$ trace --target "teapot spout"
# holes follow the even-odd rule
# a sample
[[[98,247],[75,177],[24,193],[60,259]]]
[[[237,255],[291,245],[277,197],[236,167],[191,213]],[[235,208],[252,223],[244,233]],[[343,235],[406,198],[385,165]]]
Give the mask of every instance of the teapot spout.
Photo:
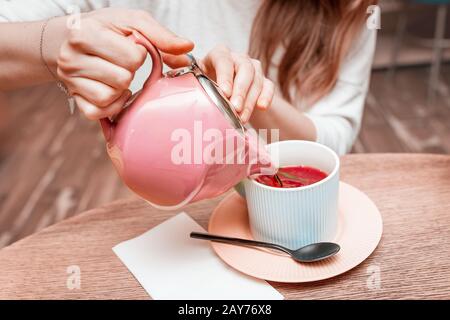
[[[113,125],[109,118],[102,118],[104,119],[100,119],[100,124],[106,141],[109,142],[111,138],[112,132],[112,127]]]
[[[272,155],[267,152],[265,146],[259,144],[256,151],[251,149],[249,154],[250,158],[250,165],[248,169],[248,176],[269,175],[273,175],[277,173],[278,169],[278,165],[276,159],[272,159]],[[253,156],[251,155],[253,150]]]
[[[278,169],[278,164],[272,158],[271,154],[267,152],[266,147],[266,143],[260,138],[256,132],[251,130],[246,130],[246,139],[248,150],[248,157],[250,166],[248,167],[248,171],[247,173],[249,177],[260,175],[275,175]]]

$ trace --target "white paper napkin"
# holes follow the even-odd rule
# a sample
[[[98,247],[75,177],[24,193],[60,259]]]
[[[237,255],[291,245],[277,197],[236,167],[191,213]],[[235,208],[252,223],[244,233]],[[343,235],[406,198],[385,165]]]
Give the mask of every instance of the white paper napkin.
[[[205,230],[184,212],[173,217],[136,238],[123,242],[112,249],[153,299],[256,299],[280,300],[284,297],[265,281],[247,276],[233,269],[220,260],[213,251],[208,241],[192,239],[188,236],[192,231],[203,232]]]

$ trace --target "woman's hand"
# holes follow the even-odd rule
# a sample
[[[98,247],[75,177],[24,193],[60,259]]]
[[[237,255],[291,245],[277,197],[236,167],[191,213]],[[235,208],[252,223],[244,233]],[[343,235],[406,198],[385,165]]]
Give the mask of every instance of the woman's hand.
[[[230,100],[244,123],[248,121],[255,107],[265,110],[270,106],[274,93],[274,83],[265,77],[261,64],[258,60],[252,59],[246,55],[231,52],[227,47],[221,45],[216,47],[203,59],[198,62],[200,66],[206,74],[216,82],[223,92]]]
[[[185,39],[178,37],[163,27],[144,11],[108,8],[81,15],[80,29],[72,29],[61,46],[57,60],[57,75],[66,85],[71,95],[73,95],[79,108],[89,119],[98,119],[114,115],[119,112],[131,94],[128,88],[137,69],[142,65],[145,60],[147,53],[144,47],[137,44],[127,36],[135,29],[150,40],[161,52],[172,55],[173,59],[192,50],[193,43]]]

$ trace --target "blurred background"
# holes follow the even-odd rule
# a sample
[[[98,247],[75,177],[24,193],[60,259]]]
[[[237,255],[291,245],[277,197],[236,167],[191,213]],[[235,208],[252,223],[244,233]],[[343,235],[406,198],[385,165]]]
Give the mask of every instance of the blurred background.
[[[5,93],[0,92],[0,248],[49,225],[83,211],[132,195],[119,179],[108,158],[98,124],[86,120],[77,113],[71,117],[65,96],[52,84]],[[450,40],[450,18],[447,14],[449,0],[417,0],[413,1],[381,0],[381,22],[369,93],[367,98],[362,128],[353,152],[358,153],[389,152],[450,153]]]

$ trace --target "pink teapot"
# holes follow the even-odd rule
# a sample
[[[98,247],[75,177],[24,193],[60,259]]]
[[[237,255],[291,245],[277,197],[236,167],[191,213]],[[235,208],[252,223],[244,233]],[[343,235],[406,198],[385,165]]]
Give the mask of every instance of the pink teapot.
[[[134,41],[148,50],[153,62],[152,71],[142,90],[132,96],[126,106],[113,121],[107,118],[100,121],[107,144],[107,151],[117,171],[124,182],[130,189],[156,207],[164,209],[176,209],[192,202],[215,197],[225,192],[247,176],[273,170],[269,157],[256,135],[252,135],[242,125],[236,113],[215,83],[203,74],[193,58],[190,67],[172,70],[163,75],[161,57],[157,49],[141,34],[133,32]]]

